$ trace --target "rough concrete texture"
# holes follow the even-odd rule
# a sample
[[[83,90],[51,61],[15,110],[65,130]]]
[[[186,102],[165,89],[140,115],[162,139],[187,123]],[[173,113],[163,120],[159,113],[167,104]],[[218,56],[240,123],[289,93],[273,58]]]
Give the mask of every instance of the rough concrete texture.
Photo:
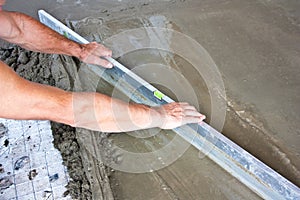
[[[62,56],[37,53],[31,52],[15,46],[12,46],[6,49],[0,49],[1,59],[3,61],[9,65],[22,77],[31,81],[43,84],[52,85],[69,91],[71,87],[71,79],[69,77],[68,73],[64,67],[65,59],[75,67],[77,66],[73,64],[72,58]],[[68,169],[71,179],[68,185],[66,195],[69,194],[75,199],[91,199],[90,184],[83,169],[82,159],[79,150],[79,146],[76,139],[75,129],[66,125],[55,123],[53,121],[52,126],[54,141],[54,146],[60,151],[63,158],[63,163]]]

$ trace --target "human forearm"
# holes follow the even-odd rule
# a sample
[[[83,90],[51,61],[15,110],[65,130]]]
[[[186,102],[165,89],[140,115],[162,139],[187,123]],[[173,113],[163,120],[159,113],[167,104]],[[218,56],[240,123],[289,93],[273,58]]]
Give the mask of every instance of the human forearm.
[[[13,70],[4,63],[0,61],[0,90],[2,94],[0,97],[0,117],[6,118],[17,119],[45,119],[71,124],[73,123],[72,118],[72,110],[66,105],[70,105],[72,98],[72,93],[63,91],[63,90],[53,87],[36,83],[31,82],[22,78],[16,74]]]
[[[72,105],[74,116],[74,122],[73,126],[107,132],[118,132],[131,131],[156,127],[164,129],[172,129],[185,124],[192,123],[199,123],[206,118],[201,114],[192,106],[187,103],[178,103],[176,102],[157,107],[151,107],[140,104],[129,103],[118,100],[99,93],[73,93]]]
[[[143,105],[133,104],[128,104],[119,100],[115,99],[99,93],[85,92],[68,92],[57,88],[28,81],[20,77],[9,67],[0,61],[0,81],[1,79],[0,89],[3,95],[0,98],[0,117],[16,119],[46,119],[78,127],[101,131],[112,132],[117,132],[134,130],[142,128],[148,128],[160,125],[150,122],[151,118],[160,119],[159,115],[148,107]]]
[[[138,104],[126,103],[117,99],[112,98],[102,94],[96,93],[73,93],[73,99],[72,104],[74,115],[74,124],[73,126],[86,128],[100,131],[109,132],[116,132],[131,131],[141,129],[156,127],[160,126],[161,121],[161,115],[154,109],[144,105]]]
[[[2,11],[2,15],[4,15],[7,20],[7,31],[5,35],[3,35],[3,39],[8,41],[19,45],[27,49],[35,51],[39,51],[47,53],[53,53],[64,54],[72,56],[80,57],[82,49],[81,45],[69,40],[63,36],[53,31],[49,28],[40,23],[36,20],[31,17],[21,13],[16,12],[12,12]]]
[[[110,57],[113,52],[102,45],[94,42],[87,44],[79,44],[75,42],[68,39],[47,27],[31,17],[21,13],[15,12],[0,11],[0,22],[1,26],[0,33],[0,37],[5,40],[9,42],[17,44],[25,48],[33,51],[37,51],[47,53],[63,54],[77,57],[83,61],[87,63],[99,65],[109,68],[113,66],[106,60],[100,57]]]
[[[130,131],[147,128],[158,127],[165,129],[171,129],[189,123],[199,123],[206,117],[200,114],[194,107],[186,103],[173,103],[154,108],[139,104],[130,104],[107,96],[99,93],[89,92],[68,92],[57,88],[28,81],[20,77],[10,68],[4,63],[0,61],[0,90],[2,94],[0,97],[0,117],[16,119],[46,119],[67,124],[72,126],[107,132],[117,132]]]

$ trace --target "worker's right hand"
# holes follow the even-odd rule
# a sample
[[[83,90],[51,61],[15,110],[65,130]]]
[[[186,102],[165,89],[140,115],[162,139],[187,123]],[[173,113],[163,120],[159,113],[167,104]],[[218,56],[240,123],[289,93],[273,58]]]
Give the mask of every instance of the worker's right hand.
[[[160,125],[159,127],[163,129],[172,129],[186,124],[193,123],[199,123],[204,120],[206,116],[198,112],[195,107],[190,105],[187,103],[180,103],[174,102],[172,103],[166,104],[160,107],[156,107],[155,110],[159,113],[161,120]]]
[[[112,51],[103,45],[96,42],[92,42],[90,43],[81,45],[81,49],[82,49],[80,54],[79,59],[86,63],[91,64],[102,66],[106,68],[111,68],[113,67],[112,63],[102,58],[105,57],[111,57],[112,55]]]

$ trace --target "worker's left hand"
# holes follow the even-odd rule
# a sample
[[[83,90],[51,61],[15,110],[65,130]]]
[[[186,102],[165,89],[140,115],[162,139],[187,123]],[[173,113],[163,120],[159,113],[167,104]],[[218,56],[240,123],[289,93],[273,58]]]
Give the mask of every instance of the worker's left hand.
[[[84,62],[89,64],[93,64],[102,66],[106,68],[112,68],[113,66],[110,62],[100,57],[111,57],[112,55],[112,51],[101,44],[100,44],[96,42],[92,42],[90,43],[81,45],[82,50],[80,55],[79,58]]]

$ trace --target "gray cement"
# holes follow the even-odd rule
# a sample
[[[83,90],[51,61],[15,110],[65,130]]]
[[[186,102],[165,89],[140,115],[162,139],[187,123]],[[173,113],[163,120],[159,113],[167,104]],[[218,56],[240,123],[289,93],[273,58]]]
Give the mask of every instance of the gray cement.
[[[165,1],[159,2],[145,1],[141,2],[131,1],[80,1],[76,3],[67,0],[63,1],[27,1],[20,4],[15,0],[10,0],[4,8],[26,12],[35,17],[37,9],[42,8],[50,12],[55,16],[72,24],[77,31],[88,39],[93,40],[105,39],[121,31],[137,27],[148,26],[147,22],[151,16],[164,16],[166,20],[164,23],[173,25],[171,27],[192,37],[205,48],[218,66],[223,78],[227,94],[227,115],[223,133],[228,137],[296,184],[300,186],[300,131],[299,123],[300,77],[300,42],[299,17],[300,3],[295,0],[289,1],[277,0],[267,1],[263,0],[251,1],[232,0],[228,1],[195,1],[191,0],[181,1]],[[183,157],[167,168],[152,174],[146,174],[136,175],[117,172],[112,175],[112,186],[115,198],[120,199],[160,198],[167,199],[192,199],[196,198],[237,199],[241,198],[250,199],[257,198],[254,194],[207,159],[199,161],[197,152],[193,149],[189,149]],[[199,91],[199,101],[201,110],[210,117],[210,102],[205,85],[188,67],[187,63],[175,59],[176,69],[180,70],[185,77],[190,80],[194,90]],[[139,58],[146,58],[137,52],[131,55],[126,55],[119,60],[129,67],[142,62]],[[125,135],[113,135],[112,138],[117,142],[133,142]],[[24,58],[20,58],[20,62],[26,62]],[[160,185],[167,185],[166,189]]]

